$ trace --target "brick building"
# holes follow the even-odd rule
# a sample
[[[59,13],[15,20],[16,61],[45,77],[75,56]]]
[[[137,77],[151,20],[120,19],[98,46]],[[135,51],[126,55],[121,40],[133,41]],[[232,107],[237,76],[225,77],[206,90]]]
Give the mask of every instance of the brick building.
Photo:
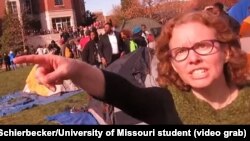
[[[65,27],[75,26],[80,25],[83,20],[83,15],[85,11],[84,1],[82,0],[39,0],[40,2],[40,16],[41,24],[43,29],[59,29]]]
[[[2,22],[4,16],[5,10],[4,5],[5,7],[4,2],[5,4],[5,0],[0,0],[0,37],[2,34],[2,24],[3,20]]]
[[[59,28],[77,26],[81,24],[83,20],[83,17],[85,10],[84,0],[0,0],[0,18],[4,17],[5,6],[7,11],[13,13],[17,13],[20,19],[23,12],[30,16],[34,19],[39,20],[41,24],[41,28],[44,30],[61,29]]]

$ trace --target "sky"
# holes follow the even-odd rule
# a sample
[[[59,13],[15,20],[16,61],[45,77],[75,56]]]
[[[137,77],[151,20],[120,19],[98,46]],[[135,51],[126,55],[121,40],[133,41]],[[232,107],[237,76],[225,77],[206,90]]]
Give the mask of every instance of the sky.
[[[89,12],[102,11],[104,15],[109,15],[112,11],[113,7],[117,5],[120,5],[121,0],[85,0],[85,6],[86,10],[87,10],[91,11]]]

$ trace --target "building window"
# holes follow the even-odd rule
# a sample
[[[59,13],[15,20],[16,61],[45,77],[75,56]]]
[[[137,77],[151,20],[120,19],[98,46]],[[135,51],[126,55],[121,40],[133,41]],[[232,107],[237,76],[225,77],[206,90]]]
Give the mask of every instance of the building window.
[[[63,0],[55,0],[55,4],[56,6],[59,5],[63,5]]]
[[[32,14],[33,13],[32,10],[32,5],[31,0],[25,0],[24,6],[24,10],[26,14]]]
[[[12,2],[8,2],[8,9],[9,13],[16,14],[17,12],[17,6],[15,1],[10,1]]]
[[[55,29],[59,31],[59,30],[64,29],[71,27],[70,18],[71,17],[61,17],[59,18],[52,18],[52,23],[53,29]]]

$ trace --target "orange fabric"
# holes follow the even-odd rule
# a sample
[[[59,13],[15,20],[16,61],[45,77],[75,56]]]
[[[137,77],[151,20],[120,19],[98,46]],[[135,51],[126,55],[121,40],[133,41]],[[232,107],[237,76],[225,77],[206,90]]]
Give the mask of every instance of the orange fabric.
[[[242,37],[246,37],[250,36],[250,16],[248,16],[243,22],[240,29],[240,36]]]

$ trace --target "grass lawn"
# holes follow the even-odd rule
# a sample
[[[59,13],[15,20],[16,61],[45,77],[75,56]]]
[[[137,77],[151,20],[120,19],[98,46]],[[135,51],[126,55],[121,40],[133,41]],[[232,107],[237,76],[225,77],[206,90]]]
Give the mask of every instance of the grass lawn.
[[[14,71],[10,71],[6,72],[7,71],[0,70],[0,96],[6,95],[6,94],[18,91],[23,89],[25,85],[25,81],[29,73],[33,66],[28,66],[26,67],[18,68],[18,69]]]
[[[81,93],[71,97],[65,100],[56,102],[41,106],[34,107],[30,109],[14,114],[0,118],[0,124],[3,125],[11,125],[9,124],[15,125],[30,124],[28,125],[45,124],[43,125],[52,124],[57,124],[53,122],[48,122],[45,118],[50,115],[51,115],[64,111],[69,108],[74,106],[75,105],[82,105],[86,104],[86,94]],[[15,71],[11,71],[7,72],[1,71],[0,74],[0,96],[6,95],[7,94],[13,92],[19,91],[23,89],[25,84],[25,81],[29,73],[32,68],[32,66],[26,66],[28,67],[19,68]]]

